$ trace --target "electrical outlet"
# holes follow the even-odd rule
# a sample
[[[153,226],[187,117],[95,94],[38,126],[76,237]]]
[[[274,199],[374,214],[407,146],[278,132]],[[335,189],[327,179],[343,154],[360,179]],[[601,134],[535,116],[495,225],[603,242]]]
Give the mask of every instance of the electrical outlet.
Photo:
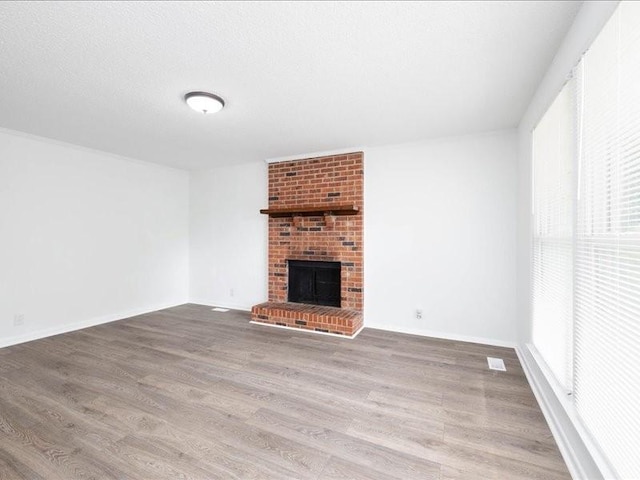
[[[422,313],[423,313],[421,309],[417,309],[416,312],[416,318],[418,319],[422,319]]]
[[[13,324],[15,326],[20,326],[24,325],[24,314],[22,314],[18,313],[14,315],[14,319]]]
[[[230,291],[230,296],[233,297],[234,297],[234,293],[235,293],[233,288],[231,288]]]

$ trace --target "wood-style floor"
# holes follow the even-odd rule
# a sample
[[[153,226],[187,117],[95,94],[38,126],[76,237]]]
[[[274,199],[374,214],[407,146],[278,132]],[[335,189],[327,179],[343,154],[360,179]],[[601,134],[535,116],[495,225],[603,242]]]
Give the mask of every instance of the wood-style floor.
[[[354,341],[250,324],[248,312],[214,313],[209,307],[186,305],[0,350],[0,479],[233,479],[447,479],[570,479],[569,475],[513,350],[365,329]],[[504,373],[487,370],[487,355],[504,358],[508,371]]]

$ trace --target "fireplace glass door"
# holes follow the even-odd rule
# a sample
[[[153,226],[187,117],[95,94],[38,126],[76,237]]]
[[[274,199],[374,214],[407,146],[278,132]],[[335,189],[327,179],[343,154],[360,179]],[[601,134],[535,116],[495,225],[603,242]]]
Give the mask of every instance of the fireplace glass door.
[[[332,262],[288,260],[288,302],[340,307],[341,293],[341,267],[340,262]]]

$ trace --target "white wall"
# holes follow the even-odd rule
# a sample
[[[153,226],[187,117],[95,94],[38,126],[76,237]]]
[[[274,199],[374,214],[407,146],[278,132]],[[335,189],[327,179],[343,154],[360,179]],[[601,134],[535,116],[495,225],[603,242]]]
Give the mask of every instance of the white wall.
[[[365,326],[512,346],[516,341],[515,292],[516,132],[510,131],[429,141],[421,143],[365,149]],[[267,218],[257,212],[267,206],[268,168],[262,161],[243,165],[218,168],[191,174],[191,287],[191,302],[247,309],[267,299]],[[415,318],[416,307],[424,309],[422,321]]]
[[[267,301],[267,217],[259,213],[259,209],[268,207],[268,181],[266,164],[260,161],[236,166],[222,167],[207,171],[193,172],[191,176],[190,245],[190,297],[192,302],[243,309],[250,309],[252,305]]]
[[[366,149],[365,157],[365,326],[502,345],[514,345],[516,338],[515,294],[516,162],[517,150],[515,130]],[[422,319],[415,318],[418,307],[423,310]]]
[[[7,345],[186,302],[188,297],[188,174],[182,171],[126,159],[86,149],[6,130],[0,130],[0,346]],[[24,326],[14,326],[14,314],[24,314]]]

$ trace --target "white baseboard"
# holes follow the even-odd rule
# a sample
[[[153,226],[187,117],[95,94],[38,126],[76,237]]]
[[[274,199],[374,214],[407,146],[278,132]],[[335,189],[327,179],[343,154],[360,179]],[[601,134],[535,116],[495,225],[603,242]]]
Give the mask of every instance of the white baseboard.
[[[551,431],[573,479],[578,480],[594,480],[613,479],[618,478],[581,423],[574,408],[566,398],[561,398],[565,395],[546,378],[544,371],[544,366],[540,365],[530,347],[526,346],[516,346],[516,352],[528,381],[546,419]]]
[[[241,311],[250,312],[251,310],[251,306],[248,307],[245,305],[230,304],[226,302],[214,302],[206,300],[191,299],[189,302],[190,303],[212,307],[218,307]]]
[[[355,338],[362,331],[364,327],[360,327],[353,335],[348,335],[338,334],[327,332],[322,332],[308,329],[291,327],[289,326],[270,324],[251,320],[250,323],[257,325],[268,327],[284,329],[299,332],[330,336],[338,338],[347,339],[351,340]]]
[[[97,317],[82,321],[70,323],[14,336],[0,339],[0,348],[27,342],[39,339],[86,328],[127,318],[181,305],[186,302],[179,302],[181,303],[164,304],[143,308]]]
[[[365,319],[365,327],[373,329],[389,331],[399,333],[403,333],[421,336],[458,341],[481,344],[500,347],[515,348],[516,346],[516,342],[505,341],[483,337],[468,336],[443,332],[420,329],[399,327],[388,325],[367,325]]]

